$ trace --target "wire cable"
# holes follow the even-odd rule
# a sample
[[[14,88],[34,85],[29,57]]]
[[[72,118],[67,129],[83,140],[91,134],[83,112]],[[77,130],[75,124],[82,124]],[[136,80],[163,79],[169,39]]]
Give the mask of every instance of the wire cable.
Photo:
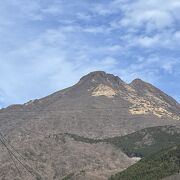
[[[2,140],[0,136],[0,140],[3,145],[4,145],[8,152],[10,156],[10,158],[13,162],[15,167],[16,168],[21,179],[24,180],[23,176],[20,170],[17,165],[15,159],[14,161],[13,156],[11,152],[8,148],[4,141],[3,142],[3,138]]]
[[[12,151],[13,149],[15,153],[16,152],[24,161],[28,161],[27,160],[24,156],[21,156],[23,155],[19,153],[8,141],[2,133],[0,133],[0,135],[4,140],[5,141],[6,141],[8,145],[12,148]]]
[[[30,168],[27,164],[25,165],[21,162],[22,161],[18,159],[18,157],[14,154],[15,153],[11,151],[8,146],[4,143],[2,142],[4,141],[0,141],[4,144],[2,145],[6,145],[5,146],[8,151],[9,152],[10,152],[13,157],[17,160],[26,171],[27,172],[31,174],[32,176],[36,177],[36,175],[32,173],[32,171],[28,169],[29,167]],[[28,167],[27,169],[27,165]]]

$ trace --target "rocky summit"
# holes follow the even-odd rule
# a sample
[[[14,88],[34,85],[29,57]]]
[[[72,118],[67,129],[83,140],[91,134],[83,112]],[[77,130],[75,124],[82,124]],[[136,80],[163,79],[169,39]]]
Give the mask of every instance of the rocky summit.
[[[0,150],[0,179],[8,180],[25,178],[27,180],[33,179],[54,180],[64,179],[91,180],[102,180],[107,179],[110,175],[123,170],[135,163],[137,158],[128,156],[120,149],[111,144],[102,141],[99,143],[92,143],[77,141],[67,134],[77,135],[79,137],[94,139],[105,139],[120,136],[124,136],[146,128],[160,126],[179,126],[180,122],[180,104],[175,100],[154,86],[139,79],[135,79],[129,85],[118,77],[101,71],[95,71],[81,78],[79,82],[73,86],[55,93],[44,98],[30,101],[22,105],[12,105],[6,108],[0,110],[0,127],[3,141]],[[11,160],[12,153],[16,154],[15,163]],[[9,150],[3,146],[3,143],[8,146]]]

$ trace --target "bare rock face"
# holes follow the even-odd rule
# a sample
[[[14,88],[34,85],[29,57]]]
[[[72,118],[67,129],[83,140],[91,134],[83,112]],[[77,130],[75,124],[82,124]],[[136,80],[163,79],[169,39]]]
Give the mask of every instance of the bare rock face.
[[[95,97],[101,96],[105,96],[111,98],[112,98],[116,95],[117,95],[118,92],[110,87],[102,84],[98,85],[94,90],[93,88],[92,96],[97,96]]]
[[[119,150],[112,146],[104,143],[96,144],[92,144],[76,142],[72,139],[65,136],[65,132],[91,138],[104,138],[129,134],[138,130],[148,127],[172,124],[180,124],[180,105],[172,98],[150,84],[138,79],[134,80],[131,84],[127,84],[118,77],[101,71],[97,71],[89,74],[80,79],[78,83],[71,87],[60,91],[41,99],[35,100],[22,105],[14,105],[4,109],[0,110],[0,127],[7,140],[26,158],[27,163],[29,163],[38,176],[39,179],[45,179],[49,180],[56,179],[62,179],[67,176],[73,179],[84,180],[93,179],[98,180],[105,179],[115,172],[122,170],[135,163],[135,160],[128,157]],[[20,179],[19,175],[12,162],[6,149],[0,148],[0,179]],[[20,166],[19,168],[24,172],[23,176],[27,179],[33,179]]]
[[[139,79],[135,79],[130,85],[133,89],[135,89],[137,96],[141,97],[138,99],[140,100],[135,100],[131,110],[131,113],[137,114],[136,113],[140,114],[144,114],[151,113],[161,118],[161,117],[165,116],[176,120],[180,120],[179,115],[179,104],[171,97],[167,95],[157,88],[148,83],[146,83]]]

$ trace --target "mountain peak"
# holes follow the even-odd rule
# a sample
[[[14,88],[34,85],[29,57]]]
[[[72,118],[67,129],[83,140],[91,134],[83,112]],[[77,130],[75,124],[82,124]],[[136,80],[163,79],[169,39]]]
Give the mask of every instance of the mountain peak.
[[[148,84],[146,82],[141,79],[137,78],[133,80],[130,84],[130,85],[135,86],[143,85],[144,84]]]
[[[86,75],[90,75],[94,76],[99,75],[104,76],[108,74],[104,71],[92,71],[94,72],[90,72],[90,73]]]
[[[98,78],[105,78],[107,75],[107,73],[103,71],[93,71],[95,72],[91,72],[81,78],[81,80],[85,79]]]
[[[173,107],[179,106],[177,102],[173,98],[169,96],[153,85],[142,80],[137,78],[138,79],[133,80],[129,85],[134,89],[135,89],[138,94],[142,96],[148,97],[149,95],[152,99],[154,96],[157,101],[157,97],[160,101],[162,101],[169,104]]]
[[[79,83],[91,83],[89,82],[99,84],[110,85],[112,87],[116,87],[121,84],[124,83],[118,76],[114,76],[113,74],[109,74],[103,71],[96,71],[92,72],[84,76],[80,79]]]
[[[137,78],[133,80],[129,85],[136,90],[142,92],[140,93],[148,92],[146,91],[153,93],[155,93],[160,90],[158,89],[154,86],[153,85],[142,80],[138,78]]]

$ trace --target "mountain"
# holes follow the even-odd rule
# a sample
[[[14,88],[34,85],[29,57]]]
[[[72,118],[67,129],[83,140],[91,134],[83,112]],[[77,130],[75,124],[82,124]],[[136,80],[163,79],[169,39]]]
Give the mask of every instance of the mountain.
[[[40,179],[61,179],[69,177],[78,179],[107,179],[107,177],[128,167],[136,162],[136,159],[129,156],[119,148],[117,148],[112,144],[105,142],[98,143],[78,142],[72,137],[66,135],[71,134],[81,137],[92,139],[106,139],[115,137],[124,136],[149,127],[164,126],[169,126],[180,127],[180,105],[171,97],[167,95],[152,85],[138,79],[129,84],[126,83],[118,77],[101,71],[95,71],[81,78],[79,82],[73,86],[55,93],[44,98],[31,101],[22,105],[13,105],[1,110],[0,111],[0,125],[1,131],[9,144],[15,148],[19,154],[23,155],[24,159],[18,155],[34,175]],[[0,149],[0,179],[12,179],[13,176],[17,178],[20,176],[17,170],[9,159],[9,155],[6,149]],[[24,173],[24,177],[31,176],[31,174],[23,170],[20,164],[19,169]]]

